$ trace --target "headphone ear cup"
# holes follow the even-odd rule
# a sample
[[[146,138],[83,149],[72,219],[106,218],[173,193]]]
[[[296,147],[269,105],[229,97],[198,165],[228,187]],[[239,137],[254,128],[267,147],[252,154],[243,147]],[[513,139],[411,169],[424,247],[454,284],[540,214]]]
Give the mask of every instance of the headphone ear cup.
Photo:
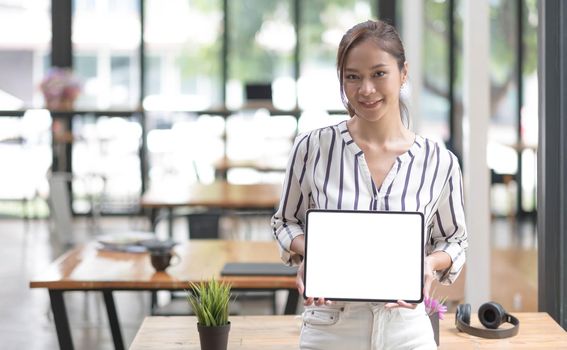
[[[470,322],[471,308],[470,304],[459,304],[457,308],[457,314],[459,319],[464,323],[470,326]]]
[[[497,329],[500,325],[506,321],[506,316],[507,314],[505,310],[500,304],[493,302],[490,302],[482,304],[478,311],[478,316],[479,320],[483,326],[489,329]]]

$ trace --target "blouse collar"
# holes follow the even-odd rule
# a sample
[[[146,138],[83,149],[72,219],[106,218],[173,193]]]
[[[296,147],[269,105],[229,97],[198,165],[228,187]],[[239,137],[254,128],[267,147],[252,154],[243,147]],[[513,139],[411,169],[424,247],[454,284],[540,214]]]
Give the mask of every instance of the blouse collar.
[[[354,154],[358,156],[362,155],[364,153],[362,151],[353,139],[348,129],[346,120],[338,124],[338,129],[345,143],[347,148]],[[403,162],[411,160],[417,153],[423,149],[425,142],[424,138],[416,133],[415,135],[415,139],[413,143],[408,150],[397,157],[399,161]]]

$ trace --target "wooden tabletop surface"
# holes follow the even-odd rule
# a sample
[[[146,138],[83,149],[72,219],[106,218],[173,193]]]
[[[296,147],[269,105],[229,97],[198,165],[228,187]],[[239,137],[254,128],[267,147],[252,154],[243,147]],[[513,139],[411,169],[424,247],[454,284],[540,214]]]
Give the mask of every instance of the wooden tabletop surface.
[[[457,331],[454,325],[454,315],[448,315],[445,319],[440,321],[440,350],[502,349],[567,349],[567,334],[547,313],[516,313],[521,323],[519,333],[515,337],[504,339],[484,339],[471,336]],[[232,316],[228,348],[245,350],[284,349],[299,349],[298,342],[301,326],[301,316]],[[158,349],[163,350],[183,349],[188,350],[199,350],[200,346],[195,317],[181,317],[146,317],[130,348],[132,350]],[[473,316],[473,325],[479,326],[477,318]]]
[[[263,183],[259,184],[234,184],[224,181],[216,181],[210,184],[194,184],[186,188],[175,186],[165,186],[158,188],[150,188],[147,192],[143,194],[141,201],[141,206],[147,208],[159,208],[185,206],[201,206],[213,208],[232,209],[242,209],[246,208],[257,209],[274,209],[279,203],[282,186],[279,184]]]
[[[220,171],[226,171],[232,168],[251,168],[258,171],[269,172],[282,172],[286,170],[287,158],[283,158],[268,159],[264,158],[260,159],[231,159],[226,157],[222,158],[214,163],[215,170]]]
[[[96,242],[72,249],[49,265],[44,273],[34,277],[30,283],[30,288],[97,290],[102,288],[123,289],[187,289],[189,281],[197,282],[215,277],[220,279],[220,272],[226,262],[281,262],[276,243],[271,241],[192,240],[176,246],[174,250],[179,256],[181,262],[167,268],[166,272],[155,272],[148,253],[130,253],[101,250]],[[295,277],[281,276],[256,276],[234,277],[222,277],[222,280],[231,282],[234,288],[242,288],[291,289],[295,288]]]

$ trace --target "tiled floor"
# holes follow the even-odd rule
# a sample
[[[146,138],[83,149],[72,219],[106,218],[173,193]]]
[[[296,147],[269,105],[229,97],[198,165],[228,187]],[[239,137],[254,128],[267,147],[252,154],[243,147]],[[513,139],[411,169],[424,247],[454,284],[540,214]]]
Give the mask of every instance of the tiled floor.
[[[48,294],[45,290],[29,289],[28,284],[32,276],[42,271],[54,258],[45,221],[33,221],[26,227],[20,220],[2,219],[0,223],[0,231],[2,236],[0,274],[2,285],[0,289],[0,348],[36,350],[43,349],[57,349],[58,345],[50,309]],[[534,225],[529,223],[517,224],[504,220],[493,222],[493,262],[492,289],[493,299],[502,303],[508,311],[535,311],[537,291],[537,258]],[[76,349],[113,349],[102,298],[95,293],[73,292],[65,296]],[[139,326],[149,310],[149,293],[119,292],[115,296],[124,339],[126,346],[131,343]],[[260,239],[269,237],[266,220],[257,220],[244,224],[226,219],[222,224],[227,232],[239,228],[253,233],[252,238]],[[139,219],[134,220],[113,218],[104,220],[103,228],[142,228],[144,222]],[[272,307],[265,301],[253,301],[239,306],[239,313],[269,313]],[[176,239],[187,239],[186,223],[179,221],[175,225]],[[158,235],[165,235],[165,227],[158,227]],[[79,222],[78,227],[86,228],[85,222]],[[161,301],[167,297],[162,294]]]

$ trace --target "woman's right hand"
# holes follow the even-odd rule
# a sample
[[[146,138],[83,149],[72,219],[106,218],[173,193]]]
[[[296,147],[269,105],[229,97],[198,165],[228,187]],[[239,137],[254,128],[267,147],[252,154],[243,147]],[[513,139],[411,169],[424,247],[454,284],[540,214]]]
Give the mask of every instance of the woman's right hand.
[[[300,295],[303,295],[304,291],[304,262],[302,261],[298,268],[298,270],[296,278],[296,284],[298,291]],[[314,304],[318,306],[324,305],[329,305],[332,303],[330,300],[326,300],[323,298],[317,298],[309,297],[304,300],[304,304],[305,306],[309,306]]]

